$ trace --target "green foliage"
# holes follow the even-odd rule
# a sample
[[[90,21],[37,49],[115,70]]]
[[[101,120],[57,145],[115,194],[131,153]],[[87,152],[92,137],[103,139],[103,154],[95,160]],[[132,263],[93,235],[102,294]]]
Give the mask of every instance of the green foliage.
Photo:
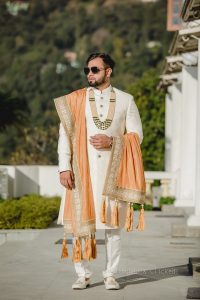
[[[7,93],[0,91],[0,132],[2,132],[6,127],[10,125],[14,125],[16,126],[20,124],[24,124],[26,120],[26,116],[25,111],[27,108],[25,101],[21,98],[18,99],[14,97],[12,97]]]
[[[108,52],[116,61],[116,68],[113,80],[113,85],[119,88],[127,90],[130,84],[134,83],[148,68],[155,68],[159,70],[160,63],[167,53],[172,34],[166,32],[166,1],[158,1],[150,3],[145,3],[128,0],[123,1],[115,0],[82,1],[50,0],[31,0],[28,11],[20,11],[17,16],[13,16],[8,13],[5,0],[0,2],[0,35],[1,39],[0,52],[0,61],[1,69],[0,80],[1,88],[9,93],[9,98],[24,99],[25,105],[19,109],[24,112],[26,105],[29,109],[28,116],[29,120],[25,126],[29,136],[38,144],[42,135],[33,136],[36,127],[40,133],[46,131],[51,127],[51,139],[54,139],[54,145],[49,145],[44,158],[42,152],[35,147],[31,150],[37,152],[33,154],[32,163],[49,164],[57,162],[57,156],[55,144],[57,140],[57,130],[58,118],[55,112],[53,98],[57,97],[87,85],[82,69],[89,54],[94,51]],[[8,129],[4,129],[0,136],[0,163],[12,163],[13,159],[18,164],[30,161],[30,154],[24,146],[27,137],[21,129],[16,129],[14,126]],[[144,154],[147,167],[155,169],[162,165],[163,153],[158,153],[151,163],[151,158],[154,147],[150,147],[147,152],[146,145]],[[77,56],[76,61],[73,65],[66,56],[66,52],[73,52]],[[57,72],[58,63],[65,67],[61,73]],[[157,114],[156,110],[151,113]],[[148,146],[150,142],[146,140]]]
[[[56,164],[57,162],[53,154],[51,153],[56,152],[57,146],[57,141],[54,137],[58,135],[57,131],[57,127],[53,126],[49,126],[47,131],[41,127],[27,128],[23,128],[21,132],[21,136],[24,141],[22,144],[18,145],[15,151],[11,153],[10,158],[10,163],[15,165],[19,163],[28,165],[33,164]]]
[[[58,215],[59,208],[60,202],[60,197],[53,197],[49,198],[43,197],[36,195],[28,195],[30,196],[25,196],[19,199],[20,200],[15,199],[3,201],[0,205],[0,229],[27,229],[29,228],[40,229],[48,227],[51,223]]]
[[[169,205],[173,205],[175,200],[175,198],[173,197],[161,197],[159,202],[159,206],[162,207],[162,205],[166,204]]]
[[[135,203],[131,206],[133,206],[134,211],[139,211],[141,209],[141,205],[136,203]],[[146,204],[145,202],[144,206],[144,210],[147,211],[151,211],[152,209],[152,205],[150,204]]]
[[[150,70],[145,72],[141,78],[136,81],[133,85],[129,87],[129,92],[133,95],[141,116],[143,127],[144,138],[142,144],[142,150],[145,170],[148,171],[164,170],[164,149],[165,115],[165,103],[164,98],[165,96],[163,92],[157,90],[158,81],[159,79],[156,70]]]

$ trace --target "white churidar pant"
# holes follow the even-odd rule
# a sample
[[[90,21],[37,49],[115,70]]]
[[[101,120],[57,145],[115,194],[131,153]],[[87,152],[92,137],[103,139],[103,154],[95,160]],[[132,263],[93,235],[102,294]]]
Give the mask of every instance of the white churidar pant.
[[[122,229],[119,228],[115,229],[105,229],[105,246],[106,254],[105,269],[102,273],[104,278],[111,276],[114,276],[117,272],[120,259],[121,247],[121,240],[120,233],[121,235],[121,230]],[[90,278],[93,273],[92,268],[91,270],[91,265],[90,261],[84,260],[80,262],[74,263],[76,273],[77,273],[78,277],[83,277]],[[73,239],[73,245],[75,240],[76,239]]]

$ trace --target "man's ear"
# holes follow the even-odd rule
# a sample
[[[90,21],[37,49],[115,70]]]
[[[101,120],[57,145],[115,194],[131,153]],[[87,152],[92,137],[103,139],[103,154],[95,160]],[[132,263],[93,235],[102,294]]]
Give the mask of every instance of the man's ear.
[[[109,67],[107,70],[107,77],[111,77],[112,71],[111,67],[110,69]]]

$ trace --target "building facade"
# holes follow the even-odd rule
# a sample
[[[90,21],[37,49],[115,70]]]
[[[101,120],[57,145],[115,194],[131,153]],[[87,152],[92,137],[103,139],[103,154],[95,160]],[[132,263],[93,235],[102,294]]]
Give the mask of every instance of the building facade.
[[[187,218],[187,226],[200,226],[200,0],[189,0],[184,2],[181,13],[183,24],[181,28],[176,31],[169,50],[170,55],[165,60],[165,66],[161,77],[160,88],[166,89],[166,129],[165,134],[166,140],[165,149],[166,153],[165,160],[165,167],[166,171],[175,173],[177,180],[176,199],[175,206],[179,207],[192,208],[193,213]]]

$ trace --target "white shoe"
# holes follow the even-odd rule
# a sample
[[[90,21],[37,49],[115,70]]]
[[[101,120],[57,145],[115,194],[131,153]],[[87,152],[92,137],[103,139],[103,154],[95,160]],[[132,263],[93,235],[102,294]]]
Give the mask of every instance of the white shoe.
[[[120,285],[119,284],[115,279],[114,277],[110,276],[111,277],[104,278],[105,288],[108,290],[116,290],[120,289]]]
[[[91,278],[79,277],[76,281],[72,286],[73,289],[85,289],[91,284],[90,279]]]

